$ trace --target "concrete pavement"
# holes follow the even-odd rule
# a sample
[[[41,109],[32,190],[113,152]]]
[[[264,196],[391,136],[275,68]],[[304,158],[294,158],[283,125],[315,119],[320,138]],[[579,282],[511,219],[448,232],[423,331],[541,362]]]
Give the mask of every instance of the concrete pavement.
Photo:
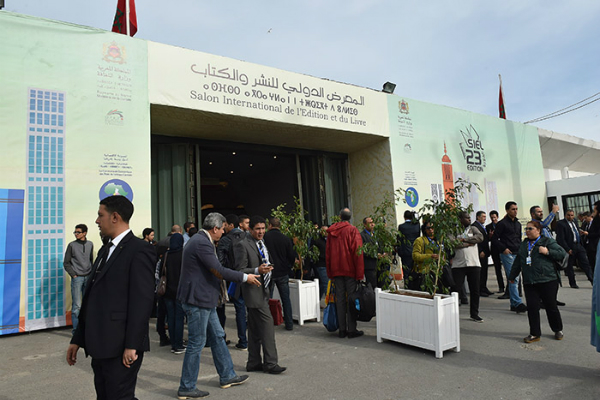
[[[210,392],[210,398],[233,399],[482,399],[543,399],[554,400],[577,399],[600,399],[600,356],[589,343],[590,330],[591,286],[582,275],[577,277],[581,289],[561,288],[558,298],[568,304],[561,308],[565,337],[563,341],[554,340],[542,310],[542,341],[526,345],[522,340],[528,333],[527,315],[510,312],[508,300],[497,300],[497,296],[481,299],[480,314],[486,322],[479,324],[469,320],[468,306],[461,307],[461,353],[446,351],[443,359],[436,359],[434,353],[392,342],[377,343],[375,319],[368,323],[359,323],[359,329],[365,330],[365,336],[353,339],[341,339],[325,330],[321,323],[310,322],[289,332],[281,326],[275,329],[280,364],[289,368],[282,376],[248,372],[250,379],[245,385],[220,390],[209,348],[203,350],[198,387]],[[63,328],[0,338],[0,400],[15,399],[95,399],[90,362],[80,349],[77,366],[69,367],[64,358],[70,335],[70,328]],[[154,400],[175,398],[180,376],[183,355],[170,354],[170,347],[158,347],[158,336],[151,326],[152,351],[146,354],[139,376],[136,395],[140,399]],[[247,353],[234,349],[236,336],[233,307],[227,307],[226,330],[232,341],[230,349],[236,371],[244,375]]]

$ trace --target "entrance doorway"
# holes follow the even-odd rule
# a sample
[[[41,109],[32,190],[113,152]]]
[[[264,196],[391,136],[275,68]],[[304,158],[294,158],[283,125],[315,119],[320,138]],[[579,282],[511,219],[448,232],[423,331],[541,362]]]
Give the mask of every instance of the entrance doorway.
[[[279,204],[286,203],[288,211],[294,207],[294,197],[300,198],[303,206],[308,213],[307,218],[320,225],[328,224],[343,206],[349,206],[347,166],[347,155],[240,143],[208,141],[152,135],[152,224],[159,238],[166,236],[173,224],[183,225],[185,221],[195,222],[198,227],[208,213],[259,215],[268,217]]]

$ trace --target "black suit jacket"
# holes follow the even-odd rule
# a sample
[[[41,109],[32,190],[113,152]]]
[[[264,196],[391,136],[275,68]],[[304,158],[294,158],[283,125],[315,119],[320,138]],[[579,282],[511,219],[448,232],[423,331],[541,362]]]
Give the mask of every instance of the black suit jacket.
[[[486,229],[479,223],[475,221],[472,225],[472,226],[478,229],[485,239],[481,242],[477,243],[479,256],[480,256],[482,252],[486,255],[484,258],[488,258],[490,255],[490,249],[489,240],[490,242],[489,236]]]
[[[591,226],[588,226],[588,233],[587,237],[588,247],[591,246],[591,247],[595,253],[597,247],[600,240],[600,215],[592,220]]]
[[[154,301],[155,281],[154,273],[156,256],[152,245],[129,232],[119,243],[100,272],[96,273],[98,267],[109,247],[104,246],[99,252],[86,288],[79,317],[79,323],[71,342],[85,349],[86,355],[99,359],[121,357],[125,348],[134,349],[140,352],[149,351],[148,324]]]
[[[292,240],[286,236],[278,229],[270,229],[264,236],[264,241],[268,251],[270,252],[270,260],[273,266],[272,276],[276,278],[287,276],[288,278],[295,263],[296,253],[294,250]]]
[[[410,269],[414,266],[414,261],[412,257],[413,249],[413,244],[416,239],[420,236],[421,232],[419,223],[414,223],[409,221],[399,225],[398,229],[402,235],[399,238],[399,244],[397,250],[401,258],[403,266],[406,268]]]
[[[375,271],[377,268],[377,258],[370,257],[365,253],[363,254],[364,264],[364,270],[369,271]],[[362,239],[363,245],[373,242],[373,236],[365,229],[363,229],[360,234]]]
[[[568,252],[575,249],[574,235],[570,225],[566,219],[561,219],[563,220],[558,221],[556,231],[557,235],[556,239],[560,246]],[[576,227],[578,230],[578,225],[576,220],[574,220]]]

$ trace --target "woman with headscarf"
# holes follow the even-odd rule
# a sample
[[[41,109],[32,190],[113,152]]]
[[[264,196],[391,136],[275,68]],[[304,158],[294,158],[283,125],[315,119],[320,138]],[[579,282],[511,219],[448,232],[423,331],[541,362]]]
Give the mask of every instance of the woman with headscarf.
[[[542,226],[539,221],[534,220],[527,223],[526,229],[526,238],[522,241],[508,279],[512,284],[518,275],[522,272],[523,284],[527,305],[527,311],[530,329],[530,334],[524,338],[524,343],[529,343],[539,341],[541,336],[540,317],[539,313],[540,307],[540,299],[546,311],[547,317],[555,339],[563,340],[563,325],[560,313],[557,306],[557,294],[560,282],[560,277],[555,264],[561,262],[566,256],[565,250],[552,238],[542,236]]]
[[[185,347],[183,346],[184,314],[181,304],[176,298],[180,278],[182,259],[183,246],[184,242],[183,236],[179,233],[174,233],[170,239],[170,246],[166,254],[166,269],[167,283],[164,298],[167,310],[167,317],[169,334],[171,339],[172,353],[177,354],[181,354],[185,352]]]

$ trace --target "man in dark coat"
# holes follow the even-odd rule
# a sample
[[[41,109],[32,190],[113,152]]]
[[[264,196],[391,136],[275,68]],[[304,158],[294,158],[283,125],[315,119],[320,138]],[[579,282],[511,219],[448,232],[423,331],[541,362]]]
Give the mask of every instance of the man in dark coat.
[[[478,211],[476,214],[476,221],[471,225],[478,229],[483,236],[483,241],[477,244],[480,263],[481,267],[480,276],[480,297],[488,297],[493,294],[487,287],[488,271],[488,259],[490,256],[489,237],[486,230],[485,225],[484,226],[487,217],[485,211]]]
[[[404,213],[404,218],[405,222],[399,225],[398,229],[401,234],[399,239],[398,254],[400,255],[404,271],[405,281],[408,282],[409,275],[413,268],[414,264],[413,257],[412,259],[413,245],[414,241],[420,236],[421,232],[420,226],[418,220],[415,219],[415,213],[407,209]]]
[[[373,257],[367,253],[363,252],[364,266],[364,270],[366,282],[374,289],[378,287],[377,261],[377,257]],[[363,246],[366,244],[373,243],[377,244],[373,236],[374,225],[373,219],[369,217],[365,217],[363,220],[363,225],[364,229],[360,233],[362,241]]]
[[[237,282],[246,282],[253,285],[260,285],[257,275],[245,274],[223,267],[218,260],[214,243],[219,240],[223,233],[225,221],[225,217],[218,213],[209,213],[203,223],[202,230],[192,236],[184,248],[180,281],[177,294],[177,299],[182,305],[187,317],[188,325],[188,345],[184,359],[179,389],[177,394],[179,399],[189,399],[205,397],[210,393],[197,389],[196,384],[198,377],[200,362],[200,354],[205,345],[210,346],[215,367],[219,375],[221,388],[226,388],[244,383],[249,377],[245,375],[238,376],[234,371],[230,353],[224,339],[224,332],[221,326],[216,312],[216,308],[220,295],[222,279]]]
[[[273,267],[270,292],[271,297],[276,284],[281,299],[285,326],[285,330],[293,330],[292,306],[289,293],[289,280],[296,258],[292,240],[286,236],[280,231],[281,223],[278,218],[269,218],[269,229],[264,236],[266,247],[270,250],[271,260]]]
[[[576,282],[575,276],[573,268],[576,260],[579,267],[585,272],[588,279],[593,286],[593,277],[590,270],[590,267],[586,252],[581,243],[581,238],[573,210],[567,210],[565,214],[565,219],[558,221],[556,230],[557,234],[556,240],[559,244],[569,255],[568,263],[565,272],[569,280],[570,287],[575,289],[579,288]]]
[[[129,227],[129,222],[134,210],[133,204],[124,196],[111,196],[101,200],[96,221],[99,227],[101,235],[110,238],[109,242],[101,248],[94,264],[84,296],[81,309],[79,323],[67,351],[67,362],[71,365],[76,364],[78,348],[84,347],[86,356],[91,356],[95,387],[98,399],[112,400],[117,399],[134,399],[137,376],[145,351],[149,351],[148,324],[153,305],[155,285],[154,271],[155,255],[153,247],[147,242],[134,236]]]

